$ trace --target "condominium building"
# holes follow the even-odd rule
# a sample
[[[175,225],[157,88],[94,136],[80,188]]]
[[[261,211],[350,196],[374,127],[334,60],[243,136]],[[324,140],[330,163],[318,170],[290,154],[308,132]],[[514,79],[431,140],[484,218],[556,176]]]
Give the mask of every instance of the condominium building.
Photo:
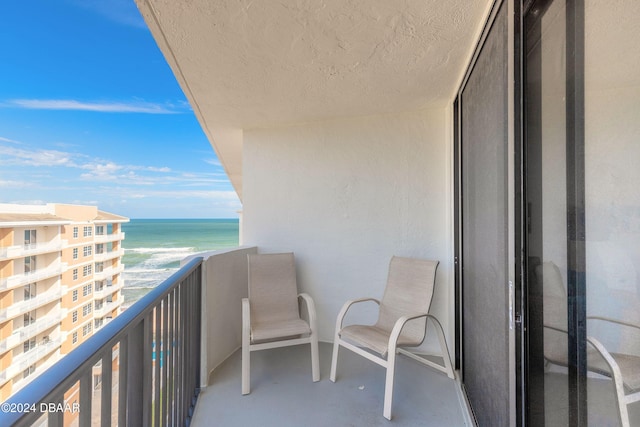
[[[84,341],[118,314],[123,301],[121,290],[124,283],[121,276],[124,267],[121,261],[124,252],[122,245],[124,236],[120,224],[128,222],[128,218],[98,210],[95,206],[52,204],[35,206],[10,204],[0,204],[0,401],[6,399]]]

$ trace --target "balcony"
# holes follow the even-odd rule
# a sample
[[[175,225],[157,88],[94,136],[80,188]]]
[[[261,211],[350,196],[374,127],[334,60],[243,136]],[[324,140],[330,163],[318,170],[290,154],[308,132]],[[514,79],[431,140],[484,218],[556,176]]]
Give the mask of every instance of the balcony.
[[[94,272],[94,279],[98,281],[102,280],[109,279],[115,275],[123,272],[124,270],[124,265],[120,263],[115,267],[109,267],[105,268],[100,272]]]
[[[124,297],[120,295],[120,297],[116,299],[111,302],[105,302],[98,308],[94,308],[94,317],[98,318],[102,317],[110,313],[115,309],[122,305],[124,301]]]
[[[19,315],[50,303],[54,301],[59,300],[62,296],[62,290],[60,288],[41,293],[27,300],[17,302],[0,312],[0,321],[15,317]]]
[[[23,286],[27,284],[36,282],[56,276],[61,275],[67,268],[67,264],[65,263],[54,262],[51,266],[33,271],[33,272],[22,274],[17,274],[4,279],[0,279],[0,290],[11,289],[19,286]]]
[[[21,343],[51,328],[60,324],[64,314],[62,311],[58,311],[54,314],[50,314],[41,317],[31,324],[14,330],[13,334],[8,339],[3,341],[0,349],[4,350],[12,348]]]
[[[94,254],[94,261],[97,262],[102,262],[113,259],[113,258],[122,257],[124,254],[124,249],[118,249],[120,250],[110,251],[105,251],[102,253],[97,254],[99,253]]]
[[[12,362],[9,368],[0,373],[0,383],[4,383],[10,379],[21,373],[30,366],[37,363],[41,359],[45,357],[52,352],[59,348],[61,343],[60,339],[48,341],[49,342],[36,345],[35,347],[28,351],[20,354],[13,358]]]
[[[88,340],[11,398],[8,402],[58,402],[72,385],[80,381],[80,425],[90,425],[92,414],[100,413],[103,425],[110,425],[117,420],[119,425],[183,425],[188,420],[195,427],[210,425],[213,418],[217,425],[318,425],[389,425],[382,415],[385,373],[373,363],[363,363],[361,358],[346,351],[341,352],[337,383],[328,382],[331,347],[329,343],[320,343],[321,382],[312,383],[308,345],[252,353],[252,395],[241,396],[239,334],[229,334],[230,330],[240,330],[240,311],[238,301],[247,294],[246,254],[255,252],[257,248],[239,248],[213,254],[205,262],[200,258],[193,259],[177,273],[97,331]],[[399,358],[394,405],[394,425],[472,425],[465,408],[459,383],[406,358]],[[44,414],[0,414],[0,425],[29,425]],[[102,359],[102,393],[93,394],[91,384],[93,368]],[[46,414],[49,423],[64,424],[65,414]],[[118,372],[112,371],[111,360],[117,345],[119,353]],[[172,347],[164,351],[161,343],[172,343]],[[201,317],[201,300],[206,309]],[[113,388],[113,393],[103,393]]]
[[[56,238],[48,242],[21,245],[17,245],[6,247],[0,247],[0,260],[12,259],[29,256],[58,251],[62,250],[63,246],[63,242],[58,235]]]
[[[125,238],[125,234],[124,232],[120,232],[118,233],[107,234],[99,235],[95,235],[94,238],[94,242],[97,243],[106,243],[116,241],[124,240]]]

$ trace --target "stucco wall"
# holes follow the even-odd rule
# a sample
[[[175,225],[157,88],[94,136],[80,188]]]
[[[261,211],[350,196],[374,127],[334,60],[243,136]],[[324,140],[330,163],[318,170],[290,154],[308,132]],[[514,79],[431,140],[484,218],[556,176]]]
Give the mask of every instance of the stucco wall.
[[[314,297],[319,320],[320,340],[332,341],[337,313],[347,299],[365,296],[381,297],[384,289],[389,261],[392,255],[428,258],[440,260],[432,312],[441,319],[447,332],[449,347],[453,347],[453,275],[451,225],[451,154],[448,129],[448,110],[443,108],[410,113],[337,120],[272,129],[244,131],[243,245],[258,246],[260,252],[295,251],[299,288]],[[371,311],[363,308],[352,320],[373,320]]]

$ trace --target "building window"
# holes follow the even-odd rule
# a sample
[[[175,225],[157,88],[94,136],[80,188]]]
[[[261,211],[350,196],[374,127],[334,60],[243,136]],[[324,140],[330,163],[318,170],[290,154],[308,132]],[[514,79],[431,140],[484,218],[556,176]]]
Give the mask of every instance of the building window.
[[[83,247],[83,256],[86,257],[92,255],[92,246],[87,246]]]
[[[86,316],[92,312],[92,304],[90,303],[83,306],[83,316]]]
[[[36,232],[35,228],[30,230],[25,230],[24,233],[24,248],[27,249],[34,247],[36,243]]]
[[[73,238],[76,239],[78,238],[78,227],[73,227]]]
[[[83,229],[83,236],[86,237],[91,237],[92,235],[92,227],[90,226],[85,226]]]
[[[34,256],[29,256],[24,258],[24,273],[27,274],[35,271],[36,269],[36,257]]]
[[[27,377],[35,372],[36,366],[37,365],[33,364],[23,371],[23,379],[27,378]]]
[[[104,235],[104,227],[103,225],[99,225],[95,227],[95,234],[98,235]]]
[[[78,259],[78,248],[73,248],[73,259]]]
[[[78,318],[78,311],[76,310],[77,311],[73,311],[72,316],[72,321],[73,323],[77,322]]]
[[[78,279],[78,269],[76,268],[77,269],[73,269],[73,279],[74,281]]]
[[[23,317],[23,326],[28,326],[34,323],[35,323],[36,318],[35,311],[30,311],[32,312],[25,313]]]
[[[78,339],[78,335],[77,331],[75,332],[73,332],[72,337],[72,344],[73,344],[77,343]]]
[[[74,302],[78,300],[78,291],[77,289],[72,291],[72,301],[74,301]]]
[[[96,273],[100,273],[104,271],[104,266],[103,262],[99,262],[95,264],[95,271]]]
[[[29,340],[28,340],[23,343],[23,352],[25,353],[31,350],[36,347],[36,340],[37,339],[33,338]]]
[[[100,254],[104,253],[104,244],[96,244],[95,254]]]
[[[36,288],[37,288],[35,283],[27,284],[24,288],[24,300],[27,301],[31,299],[36,297]]]
[[[88,284],[84,286],[83,287],[83,296],[86,296],[91,294],[92,292],[92,284]]]
[[[83,268],[83,277],[85,277],[92,274],[92,265],[85,265]]]
[[[87,323],[87,324],[83,326],[83,337],[91,333],[92,328],[92,324],[91,323]]]

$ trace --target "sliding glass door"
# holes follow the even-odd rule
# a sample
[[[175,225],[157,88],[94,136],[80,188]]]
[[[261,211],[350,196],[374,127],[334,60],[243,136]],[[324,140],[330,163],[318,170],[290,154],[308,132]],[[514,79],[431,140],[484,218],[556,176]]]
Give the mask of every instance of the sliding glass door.
[[[527,321],[527,424],[538,426],[640,426],[640,404],[627,396],[640,391],[640,218],[640,46],[634,36],[640,14],[640,2],[633,0],[606,2],[591,0],[536,1],[526,12],[524,31],[524,99],[525,217]]]

